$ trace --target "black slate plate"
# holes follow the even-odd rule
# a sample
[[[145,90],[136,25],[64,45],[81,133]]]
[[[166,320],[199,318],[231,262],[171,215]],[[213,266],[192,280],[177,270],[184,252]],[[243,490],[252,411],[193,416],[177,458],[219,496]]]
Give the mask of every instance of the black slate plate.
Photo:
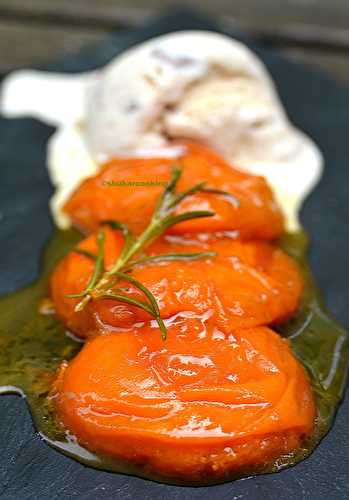
[[[4,500],[16,499],[73,499],[174,500],[219,499],[226,500],[261,499],[269,500],[298,499],[349,499],[349,426],[347,416],[349,412],[349,396],[340,408],[334,427],[310,458],[292,468],[277,474],[260,476],[218,486],[198,488],[168,486],[136,478],[89,469],[51,449],[35,434],[25,402],[16,396],[1,396],[0,404],[0,498]],[[349,170],[347,166],[349,155],[349,87],[342,85],[313,69],[289,62],[265,47],[257,46],[248,40],[243,40],[261,56],[277,83],[280,94],[292,120],[319,143],[326,159],[326,170],[321,182],[307,201],[302,212],[302,221],[312,238],[311,266],[323,291],[329,308],[344,326],[349,326]],[[33,280],[37,276],[40,251],[52,231],[52,224],[46,204],[52,191],[45,168],[45,144],[53,129],[31,119],[8,120],[0,117],[0,294],[11,292]],[[75,72],[99,67],[128,46],[165,32],[186,29],[217,29],[213,22],[182,9],[173,13],[136,32],[129,32],[111,36],[101,45],[88,48],[74,57],[64,58],[48,68],[53,71],[66,71]]]

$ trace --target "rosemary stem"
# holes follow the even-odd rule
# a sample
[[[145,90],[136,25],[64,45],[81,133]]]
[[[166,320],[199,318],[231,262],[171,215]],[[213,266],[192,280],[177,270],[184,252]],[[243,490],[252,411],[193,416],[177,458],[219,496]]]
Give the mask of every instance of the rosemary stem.
[[[152,240],[152,235],[161,225],[161,219],[155,216],[154,216],[150,224],[125,254],[124,256],[120,257],[112,268],[104,273],[97,287],[99,288],[109,284],[109,277],[113,276],[117,272],[123,270],[124,266],[129,262],[131,258],[135,256],[141,249],[145,248],[145,246],[150,244]]]

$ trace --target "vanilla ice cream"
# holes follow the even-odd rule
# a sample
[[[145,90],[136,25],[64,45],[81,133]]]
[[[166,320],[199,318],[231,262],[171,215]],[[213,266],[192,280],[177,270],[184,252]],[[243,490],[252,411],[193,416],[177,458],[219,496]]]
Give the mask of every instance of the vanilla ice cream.
[[[48,166],[52,180],[57,189],[52,202],[52,208],[56,223],[65,228],[70,223],[61,213],[61,206],[81,180],[98,171],[99,165],[110,157],[159,154],[177,155],[169,146],[172,139],[189,139],[208,145],[226,158],[229,162],[249,171],[263,175],[267,178],[286,214],[288,229],[293,230],[298,227],[297,215],[302,202],[321,175],[322,155],[310,139],[291,125],[283,109],[272,81],[261,61],[243,44],[222,35],[209,32],[194,31],[174,33],[157,38],[128,50],[98,71],[78,76],[49,75],[45,83],[46,76],[32,72],[10,76],[5,82],[2,95],[2,110],[6,115],[31,114],[59,126],[58,130],[50,141],[48,152]],[[38,89],[35,80],[41,84],[40,93],[47,95],[55,90],[60,97],[59,105],[37,99]],[[27,78],[26,97],[23,96],[23,80]],[[28,78],[32,81],[28,91]],[[15,97],[21,93],[21,100]]]

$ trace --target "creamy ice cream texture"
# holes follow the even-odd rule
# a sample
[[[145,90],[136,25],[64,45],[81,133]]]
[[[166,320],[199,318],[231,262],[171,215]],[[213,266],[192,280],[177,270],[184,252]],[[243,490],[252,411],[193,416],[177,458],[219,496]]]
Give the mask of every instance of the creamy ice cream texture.
[[[273,83],[263,64],[248,48],[239,42],[219,34],[197,31],[174,33],[157,38],[126,51],[100,70],[79,75],[57,75],[22,71],[10,75],[3,83],[1,109],[6,116],[32,115],[58,127],[48,144],[48,168],[56,191],[50,205],[58,226],[67,227],[70,221],[61,213],[61,206],[81,180],[94,174],[105,160],[114,156],[177,155],[182,152],[171,146],[172,139],[189,139],[208,145],[221,154],[232,164],[267,178],[286,214],[288,229],[293,230],[298,227],[298,214],[301,203],[320,177],[323,162],[319,149],[307,136],[292,126],[286,115]]]

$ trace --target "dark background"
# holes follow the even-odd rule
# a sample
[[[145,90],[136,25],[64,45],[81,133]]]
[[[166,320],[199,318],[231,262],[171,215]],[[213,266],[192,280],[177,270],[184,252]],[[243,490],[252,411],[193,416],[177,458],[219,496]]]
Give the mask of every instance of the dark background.
[[[341,407],[333,429],[310,458],[293,468],[278,474],[258,477],[208,488],[171,487],[135,478],[88,469],[48,448],[35,433],[24,400],[14,396],[0,397],[0,500],[25,499],[48,499],[203,500],[249,500],[324,499],[343,500],[349,498],[349,450],[348,399]],[[341,83],[338,71],[336,81],[314,69],[285,60],[271,46],[270,37],[277,35],[264,32],[246,40],[262,57],[276,81],[282,98],[293,121],[313,137],[323,150],[326,161],[325,176],[308,200],[302,213],[302,220],[312,239],[311,265],[325,295],[328,306],[342,324],[349,326],[349,201],[349,139],[349,87]],[[0,294],[12,291],[32,280],[38,271],[38,256],[52,229],[46,204],[51,191],[45,168],[45,144],[53,130],[32,119],[5,120],[0,118]],[[205,19],[187,11],[177,10],[171,15],[131,32],[125,25],[97,46],[84,48],[78,57],[73,56],[77,47],[67,42],[67,53],[50,66],[52,70],[77,71],[86,70],[102,64],[129,45],[170,30],[194,28],[216,28],[211,18]],[[43,15],[22,6],[34,5],[58,11],[69,2],[21,2],[17,0],[6,2],[0,0],[0,6],[8,6],[6,25],[13,26],[19,21],[8,21],[17,7],[22,24],[30,30],[27,39],[15,36],[13,45],[4,45],[3,19],[0,23],[0,50],[14,64],[10,56],[24,43],[22,57],[28,58],[24,64],[18,61],[14,65],[41,63],[54,47],[45,47],[46,55],[27,50],[40,33],[34,28]],[[306,4],[326,4],[319,0],[285,2],[298,16]],[[73,19],[75,6],[80,5],[81,20],[96,3],[86,0],[87,9],[82,9],[80,1],[70,4]],[[315,50],[307,42],[304,52],[330,50],[323,48],[323,41],[317,40]],[[66,32],[81,33],[81,26],[76,19]],[[44,26],[55,23],[55,15],[46,13]],[[240,2],[236,11],[252,15]],[[269,7],[277,2],[266,2],[271,16],[275,11]],[[216,0],[217,6],[227,7],[229,3]],[[110,31],[114,20],[103,21]],[[102,18],[103,11],[95,8],[96,17]],[[330,22],[332,18],[324,16],[318,20]],[[68,20],[61,16],[58,22],[67,24]],[[341,59],[347,49],[338,49]],[[97,36],[105,37],[104,27]],[[275,23],[275,30],[285,25]],[[344,6],[343,1],[330,4]],[[231,30],[231,25],[224,24],[226,30]],[[7,60],[0,55],[1,65]],[[103,1],[106,6],[114,4]],[[44,46],[43,37],[39,45]]]
[[[102,40],[107,33],[116,30],[120,32],[132,26],[142,26],[162,9],[183,5],[199,9],[218,20],[224,26],[231,29],[241,28],[277,46],[282,52],[295,59],[313,63],[343,79],[349,80],[349,0],[152,0],[0,0],[0,74],[17,68],[39,64],[64,52],[71,53],[89,43]]]

